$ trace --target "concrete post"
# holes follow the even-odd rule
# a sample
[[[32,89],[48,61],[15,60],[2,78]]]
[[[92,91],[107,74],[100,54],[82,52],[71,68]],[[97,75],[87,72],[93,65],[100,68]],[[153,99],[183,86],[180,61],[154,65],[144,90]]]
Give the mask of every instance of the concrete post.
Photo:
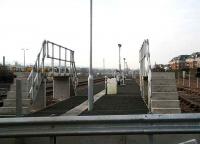
[[[17,79],[16,82],[16,117],[20,117],[22,114],[22,87],[21,80]]]
[[[107,95],[107,76],[105,76],[105,95]]]

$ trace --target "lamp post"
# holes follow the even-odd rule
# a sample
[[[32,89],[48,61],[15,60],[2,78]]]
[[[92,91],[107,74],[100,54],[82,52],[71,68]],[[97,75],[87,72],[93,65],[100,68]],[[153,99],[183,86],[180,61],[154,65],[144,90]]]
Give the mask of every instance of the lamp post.
[[[90,0],[90,65],[89,69],[88,84],[88,110],[91,111],[92,111],[93,107],[93,100],[94,102],[93,93],[93,77],[92,62],[92,0]]]
[[[120,53],[121,51],[120,50],[122,45],[120,44],[118,44],[119,50],[119,70],[121,74],[121,58]]]
[[[124,62],[124,72],[125,74],[126,66],[126,61],[125,63],[126,58],[123,58]]]
[[[128,75],[128,65],[126,61],[126,72]]]
[[[24,72],[25,70],[25,63],[26,51],[30,49],[20,49],[24,51]]]
[[[124,62],[124,70],[122,75],[123,79],[123,85],[125,85],[125,62],[126,64],[125,60],[127,59],[123,58]]]
[[[103,73],[105,76],[105,58],[103,58]]]

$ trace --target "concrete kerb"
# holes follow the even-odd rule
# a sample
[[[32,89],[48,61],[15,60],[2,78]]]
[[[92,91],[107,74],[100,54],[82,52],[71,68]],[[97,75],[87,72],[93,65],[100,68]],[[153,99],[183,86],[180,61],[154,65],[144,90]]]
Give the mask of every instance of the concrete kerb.
[[[61,115],[62,116],[75,116],[79,115],[84,111],[87,109],[88,109],[88,100],[86,101],[72,109]],[[95,95],[94,96],[94,103],[103,96],[105,95],[105,90],[104,90],[100,92]]]

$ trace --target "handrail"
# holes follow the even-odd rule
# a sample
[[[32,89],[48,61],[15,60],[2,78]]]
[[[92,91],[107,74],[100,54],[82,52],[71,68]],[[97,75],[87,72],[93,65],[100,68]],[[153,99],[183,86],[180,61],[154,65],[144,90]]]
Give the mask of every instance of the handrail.
[[[42,47],[39,52],[36,59],[35,64],[34,64],[30,73],[27,80],[28,80],[29,85],[28,90],[29,94],[29,98],[31,96],[33,103],[34,103],[37,96],[38,91],[41,84],[46,75],[45,68],[45,60],[46,58],[50,58],[52,62],[51,65],[51,76],[55,76],[55,70],[54,60],[57,60],[59,63],[58,67],[59,71],[57,76],[61,75],[63,73],[64,75],[68,75],[67,68],[68,68],[67,63],[70,63],[69,67],[70,69],[70,76],[72,80],[72,84],[74,87],[75,91],[78,84],[77,72],[76,71],[74,57],[74,51],[65,47],[62,46],[46,40],[44,40],[42,44]],[[55,53],[58,52],[59,54],[60,55],[56,57]],[[63,69],[63,67],[64,67],[64,71],[62,73],[61,69]],[[61,62],[63,63],[64,61],[64,66],[63,65],[62,67]],[[61,51],[64,51],[64,53],[61,53]],[[67,55],[70,55],[70,57],[67,57]],[[50,53],[51,50],[51,55]]]
[[[143,43],[141,48],[139,52],[139,56],[140,70],[140,90],[142,94],[143,99],[145,96],[145,86],[144,77],[148,77],[148,86],[147,84],[148,92],[148,97],[147,95],[148,100],[147,102],[149,110],[151,110],[151,82],[151,65],[150,58],[149,45],[149,41],[147,38]],[[146,64],[146,60],[147,62],[147,67]]]
[[[194,114],[156,114],[134,115],[119,115],[97,116],[66,116],[44,117],[32,117],[10,118],[0,118],[0,137],[18,137],[41,136],[45,137],[50,136],[61,136],[66,135],[64,136],[87,135],[103,135],[126,134],[147,134],[145,135],[154,134],[196,134],[200,133],[200,127],[199,123],[200,119],[200,113]]]

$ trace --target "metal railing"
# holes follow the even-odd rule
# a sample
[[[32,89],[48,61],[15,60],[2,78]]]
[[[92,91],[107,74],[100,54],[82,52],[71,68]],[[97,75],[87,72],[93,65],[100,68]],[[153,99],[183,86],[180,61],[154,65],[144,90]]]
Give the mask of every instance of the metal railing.
[[[192,114],[157,114],[135,115],[119,115],[97,116],[67,116],[45,117],[32,117],[10,118],[0,118],[0,137],[18,137],[41,136],[45,137],[50,136],[73,136],[88,135],[86,136],[93,135],[105,135],[128,134],[126,135],[135,134],[143,134],[147,135],[162,134],[200,134],[200,124],[199,126],[200,118],[200,114],[198,113]]]
[[[144,40],[144,41],[141,48],[139,52],[139,56],[140,70],[140,89],[143,99],[144,97],[145,99],[146,95],[145,91],[147,90],[147,102],[149,110],[151,109],[151,64],[150,59],[149,44],[149,40],[147,39],[148,40]],[[147,87],[146,89],[146,85],[145,81],[147,81],[148,82]]]
[[[42,43],[42,47],[38,55],[35,63],[32,68],[32,70],[27,80],[28,80],[29,88],[28,86],[29,97],[31,97],[33,102],[34,103],[38,93],[39,89],[40,86],[44,78],[48,75],[49,72],[48,68],[46,71],[45,64],[45,58],[50,58],[51,60],[51,71],[50,76],[64,76],[69,75],[71,78],[74,89],[76,92],[76,88],[78,84],[78,79],[76,71],[75,63],[74,58],[74,51],[72,51],[72,50],[62,46],[49,41],[46,41],[46,40]],[[55,61],[56,59],[59,63],[57,67],[55,65]],[[61,62],[64,62],[64,66],[61,65]],[[69,66],[67,66],[67,63],[69,63]],[[54,69],[58,68],[58,71]],[[58,56],[56,55],[57,53],[58,55]],[[69,67],[69,71],[68,69]]]

